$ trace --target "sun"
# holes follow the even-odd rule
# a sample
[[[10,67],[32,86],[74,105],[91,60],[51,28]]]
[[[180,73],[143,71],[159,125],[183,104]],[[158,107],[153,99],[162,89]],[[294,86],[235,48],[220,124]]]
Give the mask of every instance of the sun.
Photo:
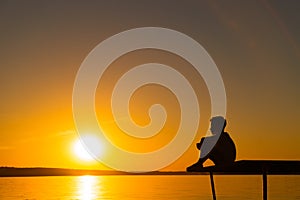
[[[73,149],[74,153],[80,160],[87,161],[91,161],[95,160],[86,149],[83,145],[81,141],[79,140],[81,139],[77,139],[74,143],[73,145]]]

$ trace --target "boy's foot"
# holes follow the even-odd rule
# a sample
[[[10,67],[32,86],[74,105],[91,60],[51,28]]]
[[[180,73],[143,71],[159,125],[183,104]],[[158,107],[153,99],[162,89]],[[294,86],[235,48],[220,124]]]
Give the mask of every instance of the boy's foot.
[[[202,163],[198,162],[194,164],[188,167],[187,167],[186,171],[189,172],[193,172],[202,171],[200,170],[204,168],[203,167]]]

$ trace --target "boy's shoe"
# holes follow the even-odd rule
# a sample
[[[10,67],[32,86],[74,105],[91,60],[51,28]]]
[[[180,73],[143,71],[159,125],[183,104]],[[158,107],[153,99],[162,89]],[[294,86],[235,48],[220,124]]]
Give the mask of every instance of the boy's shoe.
[[[187,167],[186,171],[189,172],[194,172],[201,171],[202,168],[203,170],[203,164],[199,162],[198,162],[194,164],[188,167]]]

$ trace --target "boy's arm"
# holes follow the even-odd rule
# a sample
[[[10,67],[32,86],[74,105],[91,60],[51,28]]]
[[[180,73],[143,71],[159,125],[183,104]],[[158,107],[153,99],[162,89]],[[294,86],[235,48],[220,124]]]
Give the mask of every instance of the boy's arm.
[[[200,150],[205,138],[204,137],[200,139],[202,140],[200,142],[196,144],[198,150]]]

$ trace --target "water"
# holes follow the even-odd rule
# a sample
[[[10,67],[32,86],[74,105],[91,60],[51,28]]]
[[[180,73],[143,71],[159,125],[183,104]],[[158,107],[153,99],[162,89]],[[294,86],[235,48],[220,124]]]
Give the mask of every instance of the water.
[[[124,200],[141,199],[161,200],[165,199],[188,200],[200,199],[207,200],[212,200],[209,176],[198,176],[87,176],[29,177],[0,178],[0,200],[14,200],[25,199],[29,200],[40,199],[59,200],[74,199],[81,200],[104,199]],[[215,177],[216,192],[218,200],[248,199],[258,200],[256,199],[262,199],[262,183],[261,176],[223,176],[219,175]],[[268,176],[268,195],[270,200],[295,199],[300,199],[300,176]]]

